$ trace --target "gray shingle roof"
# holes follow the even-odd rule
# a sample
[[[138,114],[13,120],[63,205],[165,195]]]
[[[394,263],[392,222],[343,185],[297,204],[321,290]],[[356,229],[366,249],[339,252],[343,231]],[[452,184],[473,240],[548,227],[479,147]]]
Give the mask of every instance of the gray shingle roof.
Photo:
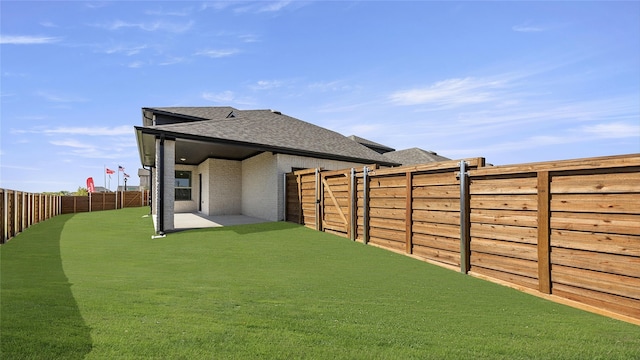
[[[327,158],[347,158],[363,163],[377,163],[383,165],[398,165],[396,162],[338,133],[289,116],[268,110],[239,110],[228,107],[165,107],[163,108],[145,108],[150,111],[159,111],[179,117],[184,116],[201,118],[205,120],[144,127],[148,129],[152,129],[175,134],[182,134],[206,138],[212,141],[219,140],[250,145],[257,145],[268,148],[278,149],[294,153],[301,152],[327,156]],[[232,112],[234,117],[226,117]]]
[[[388,158],[389,160],[406,165],[424,164],[425,163],[442,161],[451,160],[451,159],[441,156],[434,152],[423,150],[415,147],[408,149],[390,152],[383,154],[383,156]]]
[[[367,147],[372,149],[377,152],[382,153],[390,152],[395,151],[395,149],[379,143],[353,135],[349,136],[348,137],[348,138],[357,142]]]
[[[165,107],[149,108],[151,109],[168,113],[173,114],[199,118],[204,119],[221,119],[227,117],[231,113],[240,111],[232,107],[226,106],[222,106],[220,107]]]

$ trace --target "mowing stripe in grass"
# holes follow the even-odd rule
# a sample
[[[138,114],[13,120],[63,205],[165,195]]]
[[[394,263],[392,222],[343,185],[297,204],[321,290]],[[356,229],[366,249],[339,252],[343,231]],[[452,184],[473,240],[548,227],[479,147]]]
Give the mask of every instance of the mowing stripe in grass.
[[[351,359],[394,358],[516,359],[543,358],[577,359],[592,358],[640,358],[640,327],[557,304],[504,287],[387,251],[288,223],[271,223],[178,232],[161,239],[151,239],[152,230],[151,219],[142,217],[148,209],[126,209],[76,215],[67,219],[61,232],[58,253],[73,297],[70,301],[82,317],[82,325],[91,329],[89,359],[119,358],[328,358]],[[10,247],[22,248],[21,242],[45,241],[26,232],[2,248],[3,261]],[[13,250],[13,255],[31,250]]]

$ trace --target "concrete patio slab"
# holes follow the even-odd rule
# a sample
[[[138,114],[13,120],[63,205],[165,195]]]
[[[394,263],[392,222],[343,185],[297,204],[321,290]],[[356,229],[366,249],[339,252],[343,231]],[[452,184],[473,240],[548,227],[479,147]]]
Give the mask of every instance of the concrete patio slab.
[[[174,225],[175,229],[171,231],[177,231],[190,229],[207,228],[227,226],[251,224],[270,222],[268,220],[242,215],[219,215],[209,216],[198,213],[176,213],[174,216]],[[153,216],[154,226],[157,229],[156,215]]]

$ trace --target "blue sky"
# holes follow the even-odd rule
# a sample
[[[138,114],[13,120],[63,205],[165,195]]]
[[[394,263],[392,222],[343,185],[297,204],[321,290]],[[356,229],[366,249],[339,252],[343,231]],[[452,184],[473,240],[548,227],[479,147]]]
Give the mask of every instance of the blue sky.
[[[399,149],[418,147],[455,159],[481,156],[496,165],[636,153],[640,153],[640,2],[519,2],[343,1],[112,2],[46,1],[0,1],[1,102],[0,187],[34,192],[67,190],[74,191],[92,176],[99,187],[104,184],[104,166],[114,169],[120,164],[131,177],[128,185],[138,184],[139,159],[133,127],[141,124],[141,107],[190,106],[231,106],[241,109],[273,109],[349,136],[353,134]]]

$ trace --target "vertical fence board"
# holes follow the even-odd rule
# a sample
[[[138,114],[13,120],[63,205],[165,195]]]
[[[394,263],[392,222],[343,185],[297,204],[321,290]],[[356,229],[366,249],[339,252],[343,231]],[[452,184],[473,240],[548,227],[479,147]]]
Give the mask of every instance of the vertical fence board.
[[[538,191],[538,271],[539,291],[546,294],[551,294],[550,246],[550,204],[550,184],[548,171],[541,171],[537,173]]]

